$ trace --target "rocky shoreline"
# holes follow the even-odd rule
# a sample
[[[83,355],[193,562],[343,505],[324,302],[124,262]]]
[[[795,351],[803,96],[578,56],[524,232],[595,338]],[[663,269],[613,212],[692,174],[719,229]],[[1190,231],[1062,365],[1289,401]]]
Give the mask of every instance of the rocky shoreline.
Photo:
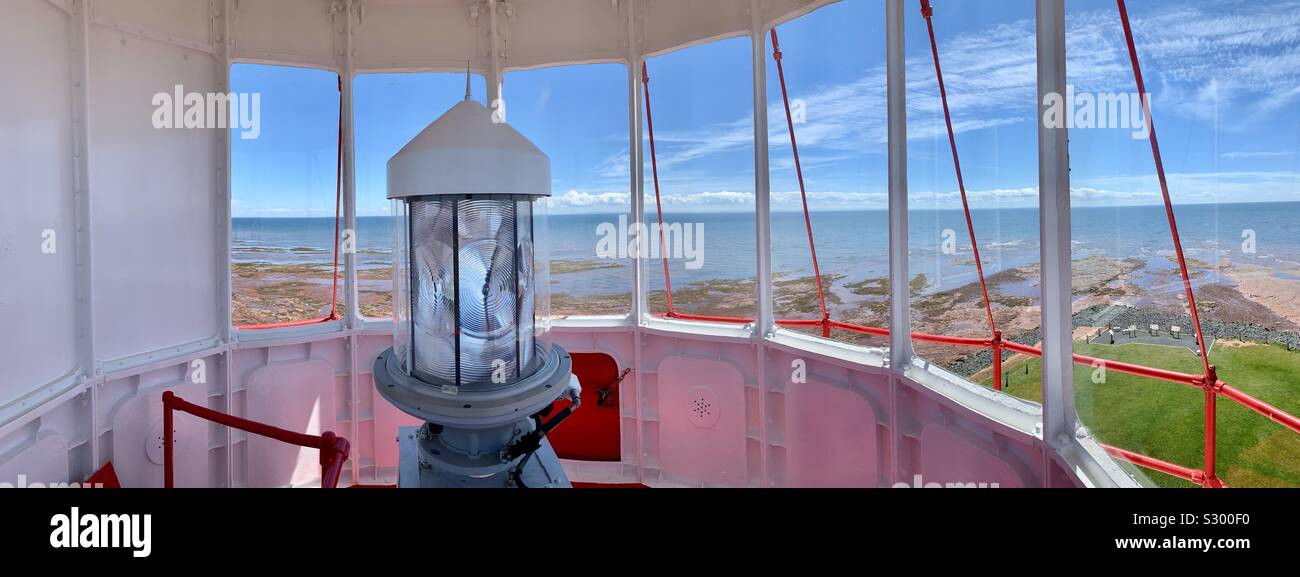
[[[1196,290],[1202,323],[1208,335],[1224,340],[1272,343],[1300,350],[1300,323],[1275,312],[1287,294],[1300,294],[1300,283],[1264,277],[1252,268],[1226,263],[1211,265],[1195,262],[1194,274],[1201,275],[1211,268],[1233,280],[1229,283],[1204,283]],[[1179,290],[1150,291],[1133,280],[1149,273],[1143,261],[1093,255],[1073,261],[1074,327],[1192,325]],[[268,263],[238,263],[233,267],[234,319],[238,325],[308,319],[328,313],[333,271],[326,265],[276,265]],[[914,331],[978,337],[987,335],[988,327],[978,282],[939,290],[926,275],[916,275],[910,284]],[[987,277],[996,322],[1008,340],[1032,346],[1041,340],[1036,264],[1000,271]],[[890,297],[887,278],[870,278],[849,283],[842,274],[825,274],[826,299],[833,318],[861,325],[887,327]],[[757,310],[754,279],[708,279],[673,288],[675,305],[680,312],[751,318]],[[557,261],[552,263],[552,313],[558,316],[597,314],[625,314],[631,307],[631,294],[569,296],[561,289],[567,274],[609,265],[599,261]],[[778,318],[817,318],[819,310],[814,278],[773,275],[773,305]],[[961,375],[972,376],[992,366],[992,351],[931,343],[917,343],[918,354]],[[364,315],[382,318],[391,314],[390,268],[372,267],[358,272],[358,294]],[[1271,291],[1272,301],[1243,289],[1243,282],[1290,283]],[[883,339],[840,331],[835,336],[836,340],[862,345],[884,345]],[[650,311],[666,311],[666,296],[662,290],[652,290],[647,296]]]

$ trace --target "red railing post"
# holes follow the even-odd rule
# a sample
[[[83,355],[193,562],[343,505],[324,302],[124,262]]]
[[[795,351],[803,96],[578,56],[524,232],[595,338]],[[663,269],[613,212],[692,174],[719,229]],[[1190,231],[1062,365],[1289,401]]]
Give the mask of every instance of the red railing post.
[[[319,450],[319,461],[322,473],[322,486],[326,486],[326,482],[335,460],[334,443],[336,436],[332,431],[327,431],[321,434],[321,444]]]
[[[1221,486],[1221,482],[1218,478],[1216,470],[1217,426],[1217,398],[1222,382],[1218,380],[1215,365],[1208,365],[1208,370],[1205,378],[1204,389],[1205,408],[1204,423],[1204,469],[1206,478],[1204,486],[1211,487]]]
[[[339,437],[331,431],[327,431],[321,434],[320,461],[322,469],[321,484],[323,488],[331,488],[336,487],[340,477],[342,466],[350,449],[350,444],[345,438]]]
[[[994,334],[991,345],[993,356],[993,375],[994,389],[998,391],[1002,391],[1002,335],[1001,331],[994,331]]]
[[[164,488],[173,488],[174,482],[173,447],[174,440],[173,423],[173,403],[176,397],[172,391],[164,391],[162,395],[163,409],[163,424],[164,484]]]
[[[1212,486],[1218,481],[1216,473],[1216,426],[1217,396],[1211,384],[1207,386],[1204,392],[1205,405],[1204,456],[1204,468],[1206,476],[1205,486]]]

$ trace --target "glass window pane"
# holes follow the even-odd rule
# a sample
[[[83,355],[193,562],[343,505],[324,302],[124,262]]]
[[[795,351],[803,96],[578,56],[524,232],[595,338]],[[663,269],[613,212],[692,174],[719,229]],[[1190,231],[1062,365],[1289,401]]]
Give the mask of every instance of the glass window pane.
[[[430,72],[424,73],[367,74],[357,76],[354,81],[354,126],[355,136],[357,240],[356,253],[359,305],[364,317],[387,318],[393,315],[391,268],[393,237],[392,203],[387,198],[387,161],[429,124],[465,97],[465,73]],[[481,75],[472,75],[472,98],[485,103],[486,83]]]
[[[767,67],[773,285],[774,313],[777,319],[821,320],[822,314],[808,236],[809,225],[813,233],[827,311],[833,320],[869,327],[889,327],[888,187],[884,7],[882,2],[835,3],[777,27],[789,105],[788,116],[769,36]],[[837,341],[885,346],[887,339],[838,328],[829,335]],[[809,211],[806,219],[789,127],[793,124]],[[824,334],[821,326],[789,327],[818,337]]]
[[[627,67],[620,64],[591,64],[520,71],[507,74],[504,89],[509,123],[532,141],[551,159],[552,197],[546,201],[551,233],[551,304],[553,316],[627,315],[631,310],[632,294],[631,259],[617,250],[618,230],[630,221]]]
[[[918,12],[907,16],[909,168],[909,234],[913,332],[984,339],[993,337],[988,314],[1004,338],[1030,345],[1038,345],[1040,320],[1036,78],[1035,3],[1030,0],[977,0],[934,3],[933,25],[970,212],[969,226],[961,195],[925,19]],[[989,348],[944,344],[916,338],[916,353],[976,382],[994,385],[993,353]],[[988,288],[988,306],[980,282],[980,265]],[[1004,353],[1010,367],[1026,361]],[[976,262],[970,224],[981,256]]]
[[[1300,238],[1292,232],[1300,218],[1300,119],[1293,111],[1300,102],[1300,43],[1293,14],[1284,14],[1271,5],[1215,0],[1163,3],[1128,2],[1132,33],[1148,95],[1139,94],[1121,18],[1113,0],[1080,0],[1067,3],[1069,93],[1062,98],[1063,117],[1070,119],[1075,352],[1102,360],[1075,371],[1076,404],[1080,419],[1100,442],[1193,469],[1206,469],[1204,392],[1186,385],[1126,376],[1105,368],[1104,361],[1121,361],[1202,376],[1205,370],[1154,161],[1143,97],[1151,108],[1179,234],[1210,361],[1224,382],[1294,415],[1300,408],[1293,378],[1300,366],[1300,263]],[[1300,435],[1220,395],[1215,413],[1215,475],[1231,486],[1300,486]],[[1190,486],[1187,482],[1164,473],[1133,467],[1134,475],[1158,486]]]
[[[752,319],[756,314],[756,263],[754,218],[752,52],[749,37],[738,37],[687,48],[649,59],[647,63],[662,212],[665,250],[661,251],[656,228],[644,235],[650,250],[645,262],[649,312],[660,315],[669,312],[662,257],[667,257],[674,313]],[[659,224],[647,125],[645,129],[645,223]]]
[[[260,131],[246,139],[241,128],[231,128],[231,197],[232,319],[236,327],[311,321],[328,317],[335,292],[335,267],[339,109],[338,75],[322,70],[237,63],[231,67],[231,89],[237,94],[257,95],[260,105]],[[337,292],[337,311],[345,310],[342,291]]]

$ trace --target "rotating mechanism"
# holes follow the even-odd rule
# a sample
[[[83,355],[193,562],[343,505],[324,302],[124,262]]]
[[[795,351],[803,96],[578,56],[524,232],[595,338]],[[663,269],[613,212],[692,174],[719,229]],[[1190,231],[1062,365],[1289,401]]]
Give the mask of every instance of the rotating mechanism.
[[[467,98],[435,120],[388,161],[389,198],[394,200],[395,230],[394,256],[395,346],[383,352],[374,363],[377,391],[397,408],[426,422],[421,426],[401,429],[399,486],[569,486],[568,480],[544,436],[580,406],[580,389],[567,352],[549,341],[549,269],[545,241],[545,200],[550,194],[550,159],[514,129],[493,119],[490,110]],[[573,404],[551,415],[552,402],[567,397]]]

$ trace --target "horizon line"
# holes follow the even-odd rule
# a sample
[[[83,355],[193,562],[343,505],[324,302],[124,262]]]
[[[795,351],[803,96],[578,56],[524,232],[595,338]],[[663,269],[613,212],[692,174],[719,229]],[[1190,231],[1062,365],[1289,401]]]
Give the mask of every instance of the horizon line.
[[[1295,200],[1253,201],[1199,202],[1175,203],[1174,208],[1194,206],[1245,205],[1289,204],[1300,204],[1300,199]],[[603,215],[631,214],[630,210],[611,209],[607,211],[557,211],[551,207],[547,216]],[[836,207],[826,208],[810,207],[810,212],[889,212],[888,207]],[[1135,203],[1133,204],[1091,204],[1072,206],[1072,208],[1130,208],[1163,207],[1164,203]],[[240,218],[271,219],[334,219],[343,216],[279,216],[257,215],[232,215],[232,219]],[[720,210],[699,209],[682,211],[678,214],[754,214],[753,211],[725,209]],[[971,211],[1008,210],[1038,210],[1038,206],[1004,206],[1000,207],[972,207]],[[920,211],[962,211],[960,205],[950,207],[909,207],[909,212]],[[801,208],[793,208],[772,209],[770,213],[802,213]],[[390,214],[357,215],[357,218],[385,218],[394,216]]]

